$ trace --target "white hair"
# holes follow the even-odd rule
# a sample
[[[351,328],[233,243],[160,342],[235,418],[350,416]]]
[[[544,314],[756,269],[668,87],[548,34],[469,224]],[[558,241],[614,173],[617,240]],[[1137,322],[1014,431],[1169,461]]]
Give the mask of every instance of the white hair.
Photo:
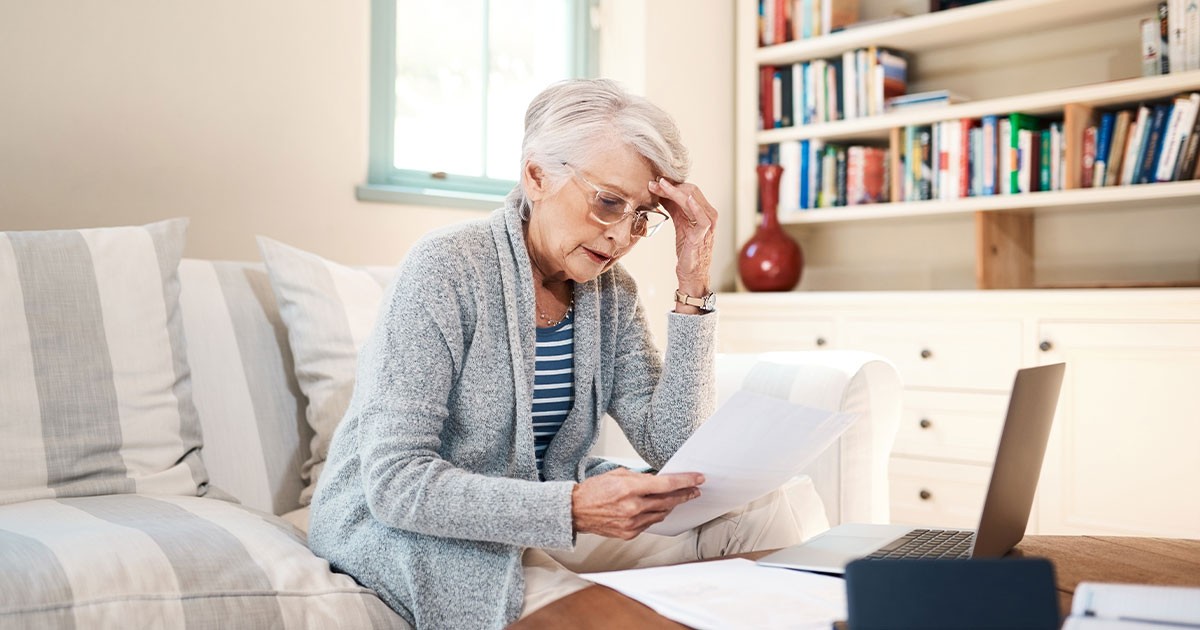
[[[615,143],[629,145],[649,162],[655,174],[677,183],[686,180],[690,165],[688,150],[684,146],[677,126],[668,114],[645,98],[627,93],[614,81],[607,79],[577,79],[554,83],[532,100],[526,113],[521,165],[521,179],[507,197],[507,203],[518,207],[522,218],[528,221],[531,205],[522,183],[526,166],[530,163],[538,165],[549,178],[552,190],[562,185],[570,173],[563,164],[586,165],[592,152]]]

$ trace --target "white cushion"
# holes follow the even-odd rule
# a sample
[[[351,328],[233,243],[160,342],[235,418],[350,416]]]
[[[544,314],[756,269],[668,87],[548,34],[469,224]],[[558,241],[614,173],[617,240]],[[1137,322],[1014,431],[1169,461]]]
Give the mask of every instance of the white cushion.
[[[0,507],[0,626],[22,628],[404,628],[408,625],[371,592],[346,575],[332,572],[327,562],[311,553],[298,532],[276,517],[224,501],[192,497],[121,495],[33,501]]]
[[[0,436],[0,505],[33,499],[137,492],[195,495],[205,492],[208,478],[200,458],[201,432],[190,390],[191,382],[178,303],[179,287],[177,268],[182,252],[187,221],[179,219],[135,227],[0,233]]]
[[[327,455],[333,433],[346,411],[353,391],[358,352],[374,327],[385,285],[394,271],[389,268],[357,269],[331,262],[317,255],[259,236],[258,242],[279,306],[280,315],[286,326],[296,374],[301,390],[307,398],[306,419],[313,432],[310,458],[303,464],[302,473],[307,484],[300,498],[300,505],[309,505]]]

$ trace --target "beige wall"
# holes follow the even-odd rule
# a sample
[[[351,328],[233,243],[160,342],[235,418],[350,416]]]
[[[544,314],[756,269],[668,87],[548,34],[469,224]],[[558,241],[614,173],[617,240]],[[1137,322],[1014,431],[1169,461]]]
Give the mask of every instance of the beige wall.
[[[264,234],[349,264],[386,264],[398,260],[413,242],[429,229],[485,215],[477,211],[358,202],[353,193],[366,174],[369,58],[369,2],[284,2],[280,0],[187,2],[113,1],[65,3],[0,1],[0,231],[141,223],[179,215],[192,218],[186,255],[201,258],[257,259],[253,235]],[[727,0],[604,0],[606,54],[601,69],[676,114],[695,158],[695,179],[722,210],[732,201],[732,3]],[[665,232],[628,259],[648,295],[669,296],[674,287],[671,234]]]

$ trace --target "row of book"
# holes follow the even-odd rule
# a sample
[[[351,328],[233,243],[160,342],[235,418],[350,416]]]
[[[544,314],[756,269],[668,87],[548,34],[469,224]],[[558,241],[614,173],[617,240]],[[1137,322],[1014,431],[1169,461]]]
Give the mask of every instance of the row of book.
[[[1168,102],[1140,105],[1136,108],[1099,113],[1097,123],[1084,128],[1082,162],[1081,187],[1095,187],[1130,184],[1200,179],[1200,91],[1178,96]]]
[[[1073,124],[1069,133],[1061,120],[1042,118],[1017,112],[1006,115],[959,119],[905,127],[894,132],[890,148],[855,145],[845,146],[815,140],[788,141],[763,147],[759,160],[783,165],[779,194],[781,210],[825,208],[881,202],[959,198],[1200,179],[1200,91],[1166,101],[1142,104],[1138,108],[1096,112],[1093,124]],[[1068,173],[1068,148],[1076,147],[1079,160],[1069,166],[1077,171]]]
[[[759,46],[771,45],[830,34],[858,21],[859,17],[859,0],[759,0],[758,6],[759,24]]]
[[[779,208],[780,212],[858,205],[888,201],[888,149],[872,146],[827,144],[820,140],[785,141],[768,147],[759,160],[780,164],[784,168],[780,177]]]
[[[889,99],[904,95],[907,90],[907,61],[904,54],[893,49],[872,46],[843,53],[840,57],[814,60],[785,66],[760,66],[759,86],[760,130],[877,115],[885,112]]]
[[[1200,70],[1200,3],[1196,0],[1161,0],[1158,5],[1157,15],[1140,21],[1142,48],[1142,75],[1146,76]]]

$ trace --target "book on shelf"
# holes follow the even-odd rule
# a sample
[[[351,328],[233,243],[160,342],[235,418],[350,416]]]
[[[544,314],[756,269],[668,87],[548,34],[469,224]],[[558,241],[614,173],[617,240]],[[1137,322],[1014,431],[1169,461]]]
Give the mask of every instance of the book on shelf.
[[[1176,180],[1176,169],[1183,147],[1192,131],[1200,104],[1200,93],[1193,93],[1189,95],[1182,95],[1175,98],[1172,107],[1172,112],[1164,139],[1164,146],[1156,170],[1155,181],[1160,182]]]
[[[1020,174],[1020,131],[1025,130],[1029,131],[1040,130],[1041,121],[1033,116],[1018,112],[1013,112],[1007,116],[1009,131],[1007,139],[1002,136],[1002,144],[1007,147],[1010,156],[1008,165],[1009,169],[1007,173],[1001,171],[1001,177],[1009,177],[1008,192],[1013,193],[1027,191],[1027,186],[1022,186]]]
[[[793,41],[826,35],[842,29],[858,21],[859,13],[859,0],[758,0],[758,40],[760,46],[771,46]]]
[[[1142,145],[1139,151],[1138,162],[1136,169],[1136,178],[1132,183],[1144,184],[1152,182],[1157,164],[1163,145],[1163,135],[1172,105],[1159,103],[1153,107],[1151,117],[1148,122]]]
[[[903,96],[907,86],[907,63],[904,53],[886,48],[866,47],[827,59],[815,59],[788,65],[760,65],[759,97],[760,115],[760,130],[826,122],[882,114],[885,110],[884,99]]]
[[[1132,121],[1133,111],[1126,109],[1116,113],[1111,139],[1111,146],[1108,152],[1106,170],[1103,182],[1097,182],[1097,185],[1114,186],[1119,184],[1126,152],[1126,144],[1129,138],[1129,128]]]
[[[1095,169],[1097,137],[1097,126],[1091,125],[1084,129],[1082,140],[1082,169],[1080,183],[1080,188],[1089,188],[1093,186]]]
[[[1141,32],[1142,76],[1154,76],[1162,74],[1160,20],[1156,17],[1142,19],[1140,23]]]
[[[1093,172],[1089,178],[1092,186],[1098,187],[1103,186],[1108,162],[1108,155],[1111,145],[1111,140],[1115,123],[1115,114],[1111,112],[1102,112],[1096,135],[1096,143],[1093,168]]]
[[[940,89],[916,93],[908,93],[898,96],[890,97],[885,100],[885,110],[890,111],[920,107],[939,106],[961,103],[967,101],[968,99],[947,89]]]

